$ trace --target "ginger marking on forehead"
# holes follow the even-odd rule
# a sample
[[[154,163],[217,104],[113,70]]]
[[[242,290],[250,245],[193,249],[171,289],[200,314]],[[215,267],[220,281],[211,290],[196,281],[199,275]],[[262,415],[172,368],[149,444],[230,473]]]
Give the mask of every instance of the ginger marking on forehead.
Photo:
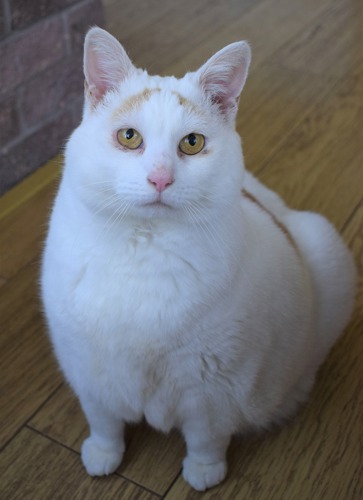
[[[172,94],[176,96],[180,105],[192,111],[197,114],[200,114],[200,109],[192,102],[176,91],[172,91]]]
[[[162,91],[157,87],[152,89],[146,88],[141,92],[137,94],[131,96],[124,101],[119,109],[114,113],[118,116],[130,112],[136,108],[140,107],[142,103],[148,101],[153,94]]]
[[[161,90],[158,86],[154,88],[146,88],[141,92],[137,94],[131,96],[124,101],[119,108],[115,111],[114,115],[117,117],[121,115],[126,114],[138,108],[145,102],[149,100],[153,94],[161,92]],[[201,114],[201,109],[196,105],[192,102],[176,91],[171,91],[172,95],[173,95],[177,98],[180,105],[196,114]]]

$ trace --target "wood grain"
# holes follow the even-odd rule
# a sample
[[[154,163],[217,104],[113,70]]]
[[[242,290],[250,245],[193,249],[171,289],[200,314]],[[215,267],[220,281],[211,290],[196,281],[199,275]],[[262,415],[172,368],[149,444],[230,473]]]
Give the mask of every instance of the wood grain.
[[[115,475],[107,478],[92,478],[85,473],[80,462],[79,455],[59,445],[29,429],[24,428],[3,453],[0,466],[1,488],[1,500],[66,499],[64,498],[75,499],[96,498],[102,500],[113,498],[136,500],[155,500],[159,497]]]
[[[47,228],[47,224],[58,181],[57,179],[44,187],[35,194],[21,206],[7,214],[0,222],[0,272],[4,277],[8,279],[15,275],[17,271],[27,264],[31,263],[35,264],[39,262],[39,257],[43,244]]]
[[[118,36],[127,49],[129,54],[137,65],[148,68],[152,74],[164,72],[167,66],[173,64],[175,60],[180,58],[191,52],[197,52],[196,47],[206,38],[212,38],[213,34],[227,24],[230,24],[237,15],[258,4],[259,0],[230,0],[227,7],[224,1],[201,0],[197,2],[189,2],[160,2],[158,8],[160,15],[142,28],[142,33],[139,29],[131,31],[125,25],[129,25],[128,18],[119,13],[118,22],[110,24],[111,32]],[[152,19],[155,15],[154,9],[150,5],[148,12]],[[141,1],[139,0],[135,6],[136,10]],[[207,10],[208,15],[204,15]]]
[[[27,177],[12,189],[0,197],[0,221],[10,213],[16,210],[18,207],[23,205],[45,187],[54,180],[59,178],[63,160],[63,156],[59,154],[37,170],[31,176]]]
[[[312,110],[320,107],[320,102],[326,94],[327,86],[332,85],[332,81],[323,77],[300,74],[277,65],[265,64],[258,70],[252,70],[240,100],[240,107],[237,119],[237,128],[242,138],[246,167],[252,172],[256,173],[260,171],[266,162],[281,146],[286,139],[286,130],[290,133],[309,117]]]
[[[301,30],[297,36],[275,55],[275,59],[285,66],[301,70],[307,73],[344,77],[358,75],[359,67],[363,60],[362,48],[363,44],[363,32],[362,28],[363,18],[363,3],[358,0],[349,2],[335,2],[323,17],[319,17],[312,22],[308,29]]]
[[[62,158],[58,156],[49,162],[6,194],[0,198],[0,275],[3,280],[11,278],[20,269],[28,263],[38,261],[46,231],[49,214],[59,180]]]
[[[363,128],[356,125],[363,122],[363,105],[361,99],[363,92],[363,80],[355,78],[348,81],[339,82],[318,106],[314,108],[298,127],[289,134],[277,152],[266,163],[258,178],[282,195],[288,204],[295,208],[319,211],[328,217],[340,229],[353,208],[357,205],[363,194],[363,178],[362,159]]]
[[[0,383],[0,448],[25,423],[49,395],[59,386],[61,378],[56,367],[45,331],[37,290],[38,268],[34,266],[29,265],[15,276],[11,281],[0,288],[0,316],[1,320],[0,359],[1,372]]]
[[[207,37],[205,30],[200,30],[204,37],[198,45],[198,50],[185,50],[180,58],[175,57],[170,63],[168,59],[166,72],[180,76],[187,70],[195,69],[216,51],[228,44],[241,39],[248,40],[251,45],[253,53],[252,60],[252,70],[264,62],[268,62],[269,58],[274,54],[278,55],[278,49],[291,42],[297,34],[305,30],[314,22],[322,18],[327,10],[339,0],[281,0],[261,0],[253,3],[252,9],[249,3],[247,7],[242,1],[238,4],[240,15],[233,14],[232,20],[228,22],[225,13],[230,11],[230,6],[223,2],[223,12],[220,16],[221,21],[218,25],[212,24],[213,34]],[[184,29],[184,23],[181,27],[176,25],[177,19],[171,21],[173,27],[171,37],[176,37],[174,33]],[[144,49],[148,51],[147,38],[141,42],[145,45]],[[209,11],[210,3],[205,0],[205,9]],[[120,38],[123,43],[122,30],[119,30]],[[195,40],[194,33],[190,40]],[[145,58],[145,64],[149,60]],[[162,45],[162,40],[158,41]]]

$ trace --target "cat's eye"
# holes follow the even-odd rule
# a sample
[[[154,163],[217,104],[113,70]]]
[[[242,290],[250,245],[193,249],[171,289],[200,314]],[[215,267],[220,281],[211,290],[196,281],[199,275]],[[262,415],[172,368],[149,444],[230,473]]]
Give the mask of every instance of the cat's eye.
[[[205,143],[205,139],[203,135],[195,133],[191,133],[186,136],[180,141],[179,145],[179,149],[185,154],[190,155],[194,155],[200,152],[204,147]]]
[[[126,129],[122,129],[118,130],[117,135],[117,139],[120,145],[132,150],[139,148],[143,141],[141,134],[136,130],[132,128],[124,128]]]

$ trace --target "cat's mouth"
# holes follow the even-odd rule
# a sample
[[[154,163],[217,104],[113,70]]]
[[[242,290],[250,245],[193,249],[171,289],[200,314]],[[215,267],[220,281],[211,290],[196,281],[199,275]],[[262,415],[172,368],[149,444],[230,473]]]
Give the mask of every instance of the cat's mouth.
[[[172,208],[172,205],[165,200],[165,198],[162,193],[158,193],[154,198],[154,199],[149,200],[143,204],[143,206],[148,207],[154,208],[155,209],[159,209]]]
[[[173,207],[169,204],[159,199],[152,202],[149,202],[143,205],[146,207],[159,208],[171,208]]]

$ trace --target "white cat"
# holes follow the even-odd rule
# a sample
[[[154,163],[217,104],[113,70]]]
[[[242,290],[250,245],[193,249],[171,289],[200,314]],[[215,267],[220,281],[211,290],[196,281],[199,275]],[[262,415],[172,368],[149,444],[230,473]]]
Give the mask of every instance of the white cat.
[[[250,47],[244,42],[233,43],[215,55],[197,71],[181,78],[152,76],[135,68],[118,41],[105,31],[94,27],[86,35],[84,65],[86,84],[83,121],[67,143],[64,173],[51,218],[42,269],[42,294],[55,352],[64,373],[79,398],[90,427],[90,435],[82,445],[82,459],[89,475],[111,474],[120,464],[124,453],[123,422],[137,422],[144,416],[151,425],[167,433],[174,426],[182,431],[188,447],[183,469],[184,478],[199,491],[221,482],[226,474],[226,451],[232,434],[252,428],[265,428],[290,416],[309,395],[317,370],[351,316],[355,286],[355,270],[351,255],[331,225],[320,215],[289,210],[279,198],[244,170],[240,139],[234,128],[238,98],[244,85],[250,61]]]

